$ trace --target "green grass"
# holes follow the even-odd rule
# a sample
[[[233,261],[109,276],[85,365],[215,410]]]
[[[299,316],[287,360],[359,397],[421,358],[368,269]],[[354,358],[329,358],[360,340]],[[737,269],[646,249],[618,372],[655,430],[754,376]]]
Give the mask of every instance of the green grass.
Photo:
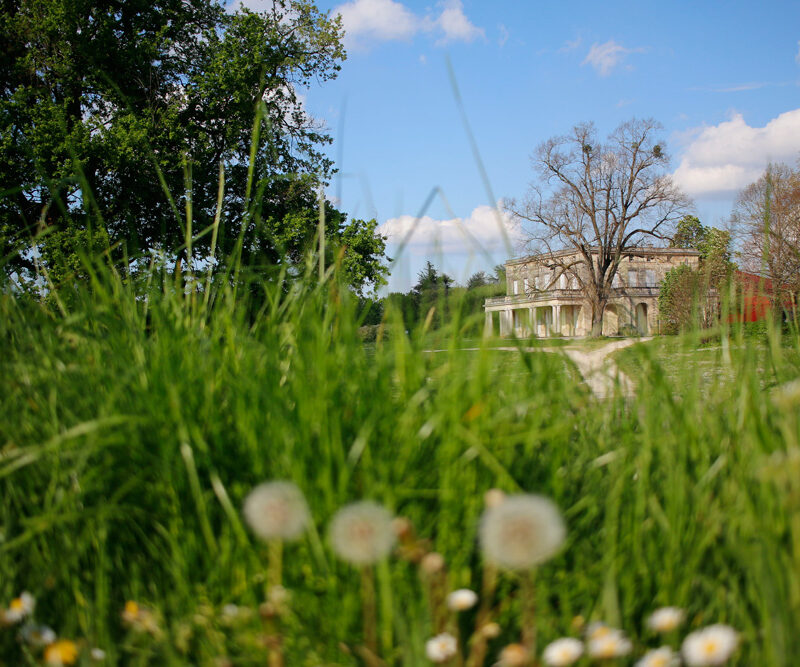
[[[215,288],[208,309],[158,274],[145,296],[116,278],[101,278],[63,301],[63,310],[6,292],[0,298],[0,593],[3,604],[26,588],[38,598],[36,617],[61,634],[107,650],[109,664],[209,664],[224,655],[237,664],[265,663],[257,613],[232,628],[219,613],[226,602],[255,610],[264,599],[266,551],[244,527],[239,509],[247,492],[263,479],[291,479],[303,489],[314,517],[314,530],[284,552],[284,584],[291,592],[291,613],[282,621],[287,665],[355,665],[361,636],[359,572],[333,557],[325,529],[335,511],[350,500],[373,498],[413,521],[417,532],[446,558],[450,586],[479,589],[483,567],[475,539],[485,491],[493,487],[546,494],[562,508],[570,531],[564,551],[537,572],[536,600],[539,645],[570,632],[577,615],[622,626],[641,648],[661,643],[645,631],[644,618],[655,606],[673,604],[688,609],[687,629],[719,621],[739,629],[743,644],[733,665],[791,666],[800,652],[800,492],[798,392],[763,391],[798,377],[797,340],[742,349],[732,340],[730,376],[706,383],[701,368],[713,350],[678,356],[667,339],[625,350],[618,359],[638,383],[638,395],[598,401],[579,383],[573,366],[555,354],[504,352],[461,339],[459,322],[442,339],[446,352],[429,353],[430,334],[419,330],[409,333],[391,312],[387,316],[388,340],[366,346],[358,339],[354,304],[337,284],[299,281],[286,289],[255,283],[257,303],[223,286]],[[432,628],[416,566],[395,557],[378,571],[378,623],[382,657],[392,665],[421,665]],[[503,631],[490,645],[490,665],[502,646],[520,639],[518,580],[503,574],[498,590],[496,617]],[[155,609],[164,635],[157,639],[128,634],[119,615],[129,598]],[[0,652],[6,664],[34,663],[21,653],[14,629],[0,629]]]

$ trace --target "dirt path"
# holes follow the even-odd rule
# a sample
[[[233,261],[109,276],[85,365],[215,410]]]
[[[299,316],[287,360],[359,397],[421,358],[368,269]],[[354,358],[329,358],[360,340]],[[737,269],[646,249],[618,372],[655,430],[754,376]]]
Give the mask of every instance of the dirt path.
[[[521,349],[528,352],[537,352],[562,353],[567,355],[575,364],[592,392],[599,398],[604,398],[613,394],[618,383],[620,391],[625,395],[631,395],[635,386],[628,376],[621,372],[615,363],[609,358],[612,353],[618,350],[640,342],[651,340],[651,337],[623,339],[611,342],[599,348],[588,351],[578,346],[548,347],[526,347]],[[518,347],[499,347],[491,349],[505,351],[519,351]],[[477,350],[481,348],[465,348],[465,350]],[[432,350],[436,352],[445,350]]]

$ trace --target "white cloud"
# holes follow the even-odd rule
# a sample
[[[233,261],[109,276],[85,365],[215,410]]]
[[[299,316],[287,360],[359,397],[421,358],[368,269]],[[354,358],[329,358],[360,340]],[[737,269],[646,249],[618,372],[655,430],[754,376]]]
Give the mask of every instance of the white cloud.
[[[434,250],[450,254],[491,253],[505,249],[505,242],[500,226],[505,230],[512,247],[519,241],[521,234],[519,226],[503,211],[491,206],[479,206],[466,218],[456,218],[440,220],[425,216],[419,219],[408,214],[387,220],[378,229],[381,234],[387,236],[391,244],[399,244],[411,233],[406,248],[413,254],[428,254]]]
[[[408,41],[420,32],[439,34],[438,45],[458,41],[470,42],[479,37],[485,38],[485,31],[471,23],[464,13],[462,0],[444,0],[438,4],[442,11],[436,16],[430,14],[422,17],[415,14],[403,4],[394,0],[351,0],[333,9],[332,13],[341,15],[345,30],[345,45],[351,47],[359,47],[372,43],[384,41]]]
[[[409,40],[421,28],[421,22],[415,15],[402,4],[393,0],[353,0],[337,7],[332,13],[341,15],[346,34],[345,40],[351,46],[358,37],[374,41]]]
[[[566,53],[574,50],[580,47],[582,43],[582,37],[578,36],[575,40],[567,40],[562,47],[558,49],[558,53]]]
[[[594,43],[581,65],[590,64],[603,77],[608,76],[614,68],[622,62],[628,54],[644,51],[640,48],[634,49],[628,49],[617,43],[613,39],[601,44]]]
[[[443,37],[439,41],[439,43],[446,43],[456,41],[472,42],[479,37],[485,38],[485,33],[483,29],[477,27],[471,23],[464,13],[462,0],[443,0],[441,13],[434,23],[443,33]]]
[[[498,46],[501,48],[506,44],[510,36],[510,33],[507,27],[503,24],[498,24],[498,28],[500,35],[498,39]]]
[[[769,161],[794,164],[800,154],[800,108],[782,114],[768,122],[764,127],[750,127],[740,113],[736,113],[728,120],[717,125],[696,128],[685,134],[686,146],[680,163],[673,175],[676,183],[690,195],[698,197],[735,192],[759,178]]]

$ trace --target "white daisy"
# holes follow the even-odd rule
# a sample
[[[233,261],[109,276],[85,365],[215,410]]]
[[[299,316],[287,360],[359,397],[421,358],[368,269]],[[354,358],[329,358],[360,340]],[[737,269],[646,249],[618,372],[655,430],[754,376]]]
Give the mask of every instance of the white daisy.
[[[28,591],[23,591],[18,598],[13,599],[9,605],[8,609],[3,611],[3,619],[5,623],[12,624],[19,622],[24,618],[32,615],[35,608],[35,599]]]
[[[590,657],[597,659],[611,659],[628,655],[632,649],[632,643],[624,635],[620,630],[611,630],[588,640],[587,652]]]
[[[682,652],[685,662],[691,667],[700,667],[722,665],[731,657],[738,644],[738,635],[734,629],[727,625],[717,624],[703,628],[688,635],[685,639],[682,646]]]
[[[459,612],[467,610],[473,607],[478,602],[478,597],[476,593],[469,589],[459,589],[450,593],[447,598],[447,605],[450,610]]]
[[[556,640],[548,645],[544,650],[542,658],[545,664],[554,667],[562,667],[571,665],[579,659],[583,653],[584,649],[583,643],[579,640],[574,638],[565,637]]]
[[[663,607],[654,611],[647,620],[647,624],[650,629],[656,632],[664,633],[673,631],[682,623],[685,617],[685,612],[681,609],[677,607]]]
[[[43,625],[39,625],[32,623],[28,623],[20,630],[20,637],[24,642],[36,647],[41,647],[46,646],[56,641],[56,633],[50,627]]]
[[[545,561],[557,553],[564,541],[566,534],[566,529],[558,508],[549,499],[535,495],[508,496],[502,503],[486,510],[482,516],[479,533],[481,546],[488,561],[502,567],[514,570],[528,569]]]
[[[447,633],[442,633],[426,641],[426,655],[431,662],[440,663],[446,662],[456,655],[457,651],[457,643],[455,637]]]
[[[635,665],[635,667],[677,667],[680,663],[679,656],[669,647],[666,646],[648,651]]]

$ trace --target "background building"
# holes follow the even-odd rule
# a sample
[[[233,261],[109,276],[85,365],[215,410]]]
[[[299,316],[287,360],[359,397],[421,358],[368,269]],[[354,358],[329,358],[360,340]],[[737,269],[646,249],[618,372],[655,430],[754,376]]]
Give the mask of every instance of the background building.
[[[591,306],[579,279],[586,281],[590,275],[585,262],[576,250],[566,250],[510,260],[505,264],[507,285],[506,296],[485,299],[486,330],[504,336],[584,336],[591,332]],[[616,335],[627,330],[645,335],[659,332],[658,296],[660,284],[667,272],[678,265],[685,264],[696,270],[701,252],[688,249],[643,247],[624,252],[613,281],[603,319],[603,335]]]

